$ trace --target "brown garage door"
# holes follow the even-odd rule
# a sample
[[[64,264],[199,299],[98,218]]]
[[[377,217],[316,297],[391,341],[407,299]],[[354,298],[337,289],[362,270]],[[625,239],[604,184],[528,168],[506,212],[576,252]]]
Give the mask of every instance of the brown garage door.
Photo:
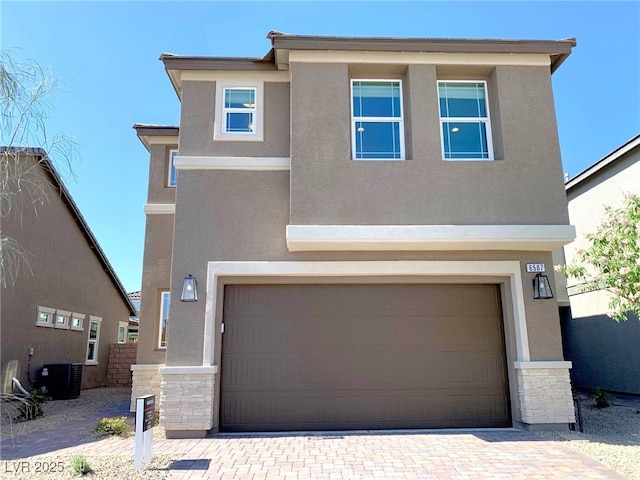
[[[221,430],[234,432],[245,431],[375,429],[511,426],[500,296],[497,285],[285,285],[251,286],[226,286],[225,295],[221,383]]]

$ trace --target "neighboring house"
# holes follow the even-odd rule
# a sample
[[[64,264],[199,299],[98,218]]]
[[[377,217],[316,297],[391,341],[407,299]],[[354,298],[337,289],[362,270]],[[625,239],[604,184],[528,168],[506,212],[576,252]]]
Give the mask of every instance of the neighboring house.
[[[17,240],[27,252],[31,273],[22,272],[14,285],[2,290],[1,313],[2,324],[1,347],[2,389],[6,392],[12,391],[12,377],[16,377],[26,389],[30,386],[27,370],[30,348],[33,352],[29,368],[31,381],[39,382],[43,364],[82,364],[82,389],[106,385],[109,344],[116,343],[122,325],[127,326],[129,315],[135,314],[135,310],[118,278],[60,177],[42,149],[30,149],[21,156],[19,161],[38,169],[48,198],[43,205],[31,206],[29,198],[25,198],[19,213],[2,221],[2,233]],[[26,188],[21,195],[29,195]]]
[[[264,58],[193,57],[164,54],[160,57],[181,102],[180,127],[135,125],[139,137],[151,154],[138,358],[133,370],[133,397],[152,392],[160,396],[161,418],[169,437],[198,437],[209,431],[256,431],[520,426],[533,429],[574,423],[568,363],[564,361],[556,299],[534,299],[532,269],[552,271],[552,252],[576,237],[567,212],[550,74],[568,57],[576,41],[350,38],[289,35],[270,32],[272,48]],[[195,278],[197,299],[185,288]]]
[[[141,291],[137,291],[133,292],[129,292],[128,297],[133,305],[136,311],[136,316],[129,316],[127,334],[124,341],[137,342],[138,336],[139,318],[141,298]],[[121,341],[121,335],[119,331],[118,343],[125,343]]]
[[[637,352],[640,345],[640,321],[633,315],[625,322],[619,323],[607,316],[609,299],[608,293],[601,291],[583,293],[573,278],[569,279],[567,287],[570,309],[561,307],[563,338],[566,359],[573,361],[571,376],[575,386],[581,388],[602,388],[610,391],[640,394],[640,357]],[[622,206],[625,191],[640,195],[640,134],[607,155],[566,183],[570,222],[576,226],[577,239],[564,247],[565,260],[570,263],[574,258],[577,250],[587,248],[586,234],[594,232],[604,219],[605,205],[615,208]]]

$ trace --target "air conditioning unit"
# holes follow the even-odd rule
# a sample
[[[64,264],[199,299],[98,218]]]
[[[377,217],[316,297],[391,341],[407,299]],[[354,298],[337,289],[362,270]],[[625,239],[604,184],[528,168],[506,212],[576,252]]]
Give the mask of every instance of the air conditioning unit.
[[[44,364],[41,373],[43,384],[47,389],[48,393],[52,398],[57,400],[62,399],[71,399],[80,397],[83,363],[59,363],[57,364]]]

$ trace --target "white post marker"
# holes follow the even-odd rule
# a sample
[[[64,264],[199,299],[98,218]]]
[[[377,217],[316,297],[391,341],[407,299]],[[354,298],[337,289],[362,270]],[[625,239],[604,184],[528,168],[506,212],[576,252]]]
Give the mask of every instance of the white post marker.
[[[155,421],[155,395],[145,395],[147,396],[137,397],[136,402],[135,454],[134,459],[134,466],[136,471],[140,470],[143,465],[151,462],[152,452],[153,428]]]

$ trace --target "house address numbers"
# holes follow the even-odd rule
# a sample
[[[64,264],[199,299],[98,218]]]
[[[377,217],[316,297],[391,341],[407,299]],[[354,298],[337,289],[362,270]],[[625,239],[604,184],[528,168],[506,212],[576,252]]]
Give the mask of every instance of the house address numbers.
[[[545,272],[545,265],[543,264],[526,264],[526,270],[527,272],[540,273]]]

